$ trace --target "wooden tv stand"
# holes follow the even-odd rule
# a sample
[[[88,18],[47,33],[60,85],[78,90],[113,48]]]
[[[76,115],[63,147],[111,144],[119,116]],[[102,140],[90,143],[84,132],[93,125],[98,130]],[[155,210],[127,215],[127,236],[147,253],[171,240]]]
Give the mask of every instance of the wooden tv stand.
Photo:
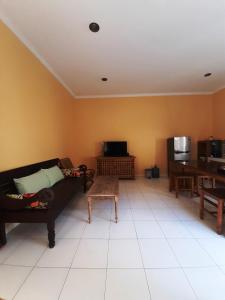
[[[113,157],[99,156],[101,157],[97,157],[97,175],[100,176],[118,176],[119,179],[135,179],[135,157],[133,156],[129,156]]]

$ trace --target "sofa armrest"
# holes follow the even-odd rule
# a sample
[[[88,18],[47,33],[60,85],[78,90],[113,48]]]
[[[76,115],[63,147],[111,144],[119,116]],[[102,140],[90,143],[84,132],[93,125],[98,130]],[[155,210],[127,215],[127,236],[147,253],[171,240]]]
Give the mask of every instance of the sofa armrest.
[[[80,171],[86,173],[87,169],[87,166],[84,164],[80,165],[78,167]]]
[[[86,165],[81,165],[79,166],[80,172],[81,172],[84,179],[84,192],[86,192],[88,188],[92,183],[93,185],[94,180],[95,170],[93,169],[88,169]]]
[[[95,174],[95,170],[93,169],[87,168],[87,166],[85,165],[81,165],[77,168],[79,168],[82,173],[83,171],[84,176],[90,177],[93,178]]]

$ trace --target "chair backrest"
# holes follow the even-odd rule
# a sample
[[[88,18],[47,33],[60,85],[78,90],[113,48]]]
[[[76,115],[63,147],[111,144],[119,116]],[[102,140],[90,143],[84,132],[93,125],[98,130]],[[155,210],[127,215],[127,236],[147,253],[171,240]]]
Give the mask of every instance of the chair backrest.
[[[71,162],[70,158],[63,158],[62,160],[61,158],[59,163],[61,168],[64,169],[69,169],[74,168],[72,161]]]

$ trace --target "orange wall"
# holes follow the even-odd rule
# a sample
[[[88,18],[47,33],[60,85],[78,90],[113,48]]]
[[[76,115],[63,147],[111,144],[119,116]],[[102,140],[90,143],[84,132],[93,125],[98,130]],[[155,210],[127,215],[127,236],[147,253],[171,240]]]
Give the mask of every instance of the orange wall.
[[[213,95],[213,136],[216,138],[223,139],[224,141],[225,137],[225,89],[222,90],[218,92]]]
[[[123,98],[78,100],[73,103],[73,113],[71,125],[73,129],[73,137],[70,141],[70,155],[75,163],[85,162],[90,166],[95,167],[95,157],[101,153],[102,145],[102,141],[107,140],[128,140],[129,153],[136,156],[136,173],[140,175],[144,173],[144,168],[151,166],[156,163],[160,166],[162,173],[166,174],[166,140],[169,136],[184,135],[188,135],[192,137],[193,145],[193,157],[196,157],[196,140],[208,138],[212,133],[212,96],[203,95],[201,96],[170,96]]]
[[[196,158],[196,140],[207,138],[211,135],[224,138],[225,134],[225,124],[223,114],[225,108],[224,99],[225,92],[220,92],[213,96],[171,96],[98,99],[74,100],[61,85],[3,23],[0,23],[0,34],[1,38],[0,49],[0,129],[1,149],[0,171],[55,157],[70,156],[75,164],[86,163],[91,167],[95,167],[95,157],[101,153],[103,140],[128,140],[129,152],[137,157],[136,164],[136,173],[142,175],[144,169],[156,163],[160,166],[162,173],[166,173],[166,137],[180,135],[191,135],[193,143],[193,158]]]
[[[68,93],[61,85],[16,37],[4,24],[0,22],[0,35],[1,39],[0,46],[0,139],[1,143],[0,150],[0,171],[11,168],[52,158],[65,156],[68,152],[67,135],[67,131],[68,127],[67,118],[73,98]]]

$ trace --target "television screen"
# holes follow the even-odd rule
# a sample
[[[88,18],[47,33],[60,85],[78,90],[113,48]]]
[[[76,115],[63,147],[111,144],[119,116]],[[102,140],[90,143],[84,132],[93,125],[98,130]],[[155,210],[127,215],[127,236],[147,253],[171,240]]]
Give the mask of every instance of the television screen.
[[[127,142],[125,141],[106,141],[108,142],[104,142],[104,156],[128,156],[127,147]]]

